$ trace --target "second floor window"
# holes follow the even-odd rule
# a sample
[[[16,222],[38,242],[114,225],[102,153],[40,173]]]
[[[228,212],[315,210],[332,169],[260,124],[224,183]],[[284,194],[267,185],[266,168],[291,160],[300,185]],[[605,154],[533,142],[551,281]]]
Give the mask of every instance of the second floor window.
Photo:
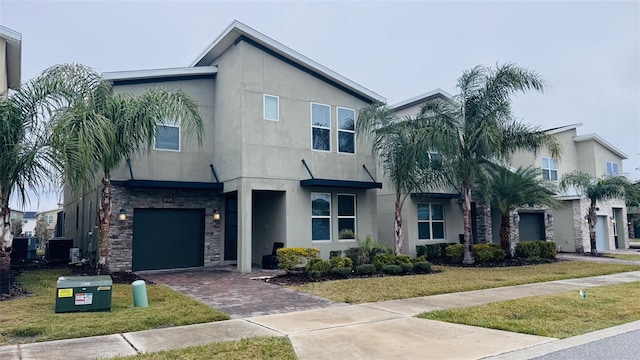
[[[331,107],[328,105],[313,103],[311,105],[312,144],[312,150],[330,151],[331,149],[330,139],[331,127]]]
[[[619,173],[619,164],[615,162],[606,162],[606,175],[618,175]]]
[[[557,181],[558,179],[557,166],[556,161],[555,159],[543,157],[542,160],[542,172],[543,178],[544,180],[548,180]]]
[[[45,217],[47,224],[53,224],[53,219],[54,221],[53,215],[49,215],[49,214],[45,216]]]
[[[279,97],[271,95],[264,94],[263,98],[264,102],[264,106],[263,117],[266,120],[279,121]]]
[[[158,150],[180,151],[180,127],[177,121],[167,122],[164,124],[157,126],[155,137],[154,148]]]
[[[338,152],[343,153],[355,153],[355,110],[344,108],[337,107],[338,129]]]

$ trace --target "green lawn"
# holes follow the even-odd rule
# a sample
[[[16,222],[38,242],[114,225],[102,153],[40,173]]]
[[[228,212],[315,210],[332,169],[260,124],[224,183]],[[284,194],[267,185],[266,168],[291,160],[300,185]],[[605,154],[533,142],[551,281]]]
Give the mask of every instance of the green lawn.
[[[617,259],[621,260],[638,261],[640,262],[640,253],[636,254],[621,254],[607,253],[602,255],[605,257]]]
[[[292,287],[296,290],[309,293],[341,302],[354,303],[362,303],[415,297],[491,288],[557,280],[601,275],[640,270],[640,265],[613,264],[576,261],[563,261],[558,263],[502,268],[470,268],[433,266],[439,273],[424,275],[350,279],[313,283]]]
[[[210,308],[162,285],[147,285],[149,308],[134,308],[133,303],[131,285],[114,284],[113,289],[111,312],[71,313],[54,314],[56,291],[56,282],[58,277],[72,275],[65,269],[30,271],[22,274],[16,279],[33,295],[0,302],[0,345],[15,343],[35,342],[110,334],[216,321],[229,319],[228,315]]]
[[[586,298],[580,298],[578,290],[558,294],[532,297],[458,309],[431,312],[420,314],[420,318],[444,321],[535,335],[559,338],[566,338],[634,321],[640,320],[640,282],[590,288],[586,289],[587,294]]]
[[[235,341],[225,342],[165,351],[153,353],[149,353],[126,357],[122,357],[114,358],[117,360],[171,360],[175,359],[186,360],[215,359],[234,360],[271,359],[294,360],[297,358],[289,339],[285,337],[265,337],[263,338],[251,338]]]

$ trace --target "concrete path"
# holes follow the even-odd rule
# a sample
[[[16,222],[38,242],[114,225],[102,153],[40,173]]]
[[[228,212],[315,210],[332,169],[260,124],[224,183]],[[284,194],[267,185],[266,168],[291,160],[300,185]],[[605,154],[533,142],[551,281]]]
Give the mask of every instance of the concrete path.
[[[86,338],[6,346],[0,348],[0,359],[90,359],[156,351],[258,336],[287,336],[291,341],[299,359],[388,359],[392,358],[449,359],[480,359],[494,356],[498,359],[527,359],[638,329],[639,322],[563,340],[414,318],[416,314],[427,311],[468,306],[538,295],[542,295],[602,285],[640,281],[640,271],[626,273],[466,292],[407,299],[258,316],[211,323]]]

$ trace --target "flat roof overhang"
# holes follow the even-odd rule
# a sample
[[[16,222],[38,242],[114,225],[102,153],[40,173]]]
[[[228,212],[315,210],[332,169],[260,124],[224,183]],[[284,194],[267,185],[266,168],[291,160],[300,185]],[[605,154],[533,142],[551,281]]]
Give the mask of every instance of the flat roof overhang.
[[[223,190],[223,183],[197,182],[173,181],[145,180],[128,179],[130,180],[118,181],[112,181],[112,184],[125,187],[157,188],[191,189]]]
[[[423,192],[419,193],[413,193],[411,194],[411,198],[415,200],[418,199],[452,199],[459,198],[461,194],[455,193],[447,193],[427,192]]]
[[[303,187],[318,187],[341,188],[370,189],[382,189],[382,183],[376,182],[356,181],[344,180],[322,179],[313,178],[313,179],[300,180],[300,185]]]

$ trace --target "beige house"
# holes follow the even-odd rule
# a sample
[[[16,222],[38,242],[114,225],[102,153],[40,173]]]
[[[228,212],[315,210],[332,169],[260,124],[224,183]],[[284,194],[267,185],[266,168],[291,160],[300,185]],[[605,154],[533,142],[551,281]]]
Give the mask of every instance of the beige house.
[[[558,182],[564,174],[578,169],[597,177],[622,173],[622,160],[628,158],[623,152],[597,135],[577,135],[577,128],[583,124],[575,124],[547,130],[561,143],[563,151],[561,159],[554,159],[544,150],[535,155],[529,152],[516,152],[510,161],[513,168],[531,166],[540,168],[543,178]],[[589,201],[573,191],[557,195],[565,205],[561,209],[553,210],[543,207],[522,208],[510,215],[512,234],[514,241],[547,240],[556,242],[562,252],[586,252],[590,250],[588,226],[584,218]],[[414,246],[446,242],[459,243],[463,230],[462,211],[459,202],[459,193],[452,189],[433,189],[428,192],[410,194],[402,209],[405,241],[405,252],[412,256],[417,252]],[[597,240],[598,250],[628,248],[627,210],[623,199],[616,199],[598,203]],[[472,234],[474,243],[494,242],[500,243],[499,235],[501,212],[475,201],[472,205]],[[383,180],[384,187],[378,192],[378,238],[389,245],[393,244],[394,193],[379,169],[379,178]],[[450,99],[450,95],[439,88],[392,106],[398,117],[417,114],[425,101],[435,98]]]
[[[204,142],[201,148],[185,139],[179,120],[170,125],[160,127],[151,151],[125,162],[113,173],[113,212],[110,231],[110,266],[114,271],[179,268],[236,264],[239,271],[247,272],[261,263],[263,255],[271,254],[274,243],[283,243],[288,247],[318,247],[323,257],[328,257],[331,250],[345,249],[355,244],[355,240],[338,236],[341,230],[350,228],[362,236],[376,233],[376,190],[382,186],[371,174],[376,174],[376,163],[369,143],[355,136],[354,126],[358,110],[364,105],[384,98],[236,20],[187,68],[116,72],[103,74],[114,86],[116,92],[133,93],[159,86],[170,89],[183,89],[199,103],[204,122]],[[98,235],[96,224],[98,192],[94,187],[80,194],[65,193],[65,235],[73,238],[85,257],[95,257]],[[118,221],[120,213],[127,219]]]
[[[45,229],[50,237],[53,237],[55,234],[58,218],[58,213],[62,211],[62,207],[58,207],[58,208],[40,212],[36,213],[37,222],[36,223],[36,228],[42,220],[46,224]],[[42,240],[49,240],[47,239],[39,239]]]
[[[21,34],[3,26],[0,26],[0,96],[6,96],[9,89],[19,89],[21,78]]]

